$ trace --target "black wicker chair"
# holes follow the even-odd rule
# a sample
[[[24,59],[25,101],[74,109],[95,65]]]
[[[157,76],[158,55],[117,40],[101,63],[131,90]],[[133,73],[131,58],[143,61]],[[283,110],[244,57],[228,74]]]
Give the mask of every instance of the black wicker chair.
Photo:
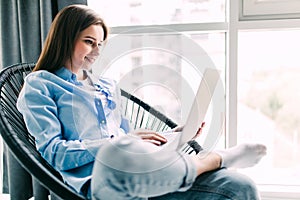
[[[17,64],[3,69],[0,74],[0,129],[3,139],[15,157],[25,169],[37,179],[42,185],[48,189],[58,197],[63,199],[74,200],[81,200],[85,198],[74,191],[64,183],[59,173],[43,159],[37,150],[36,150],[34,138],[28,133],[22,116],[18,111],[16,107],[16,103],[18,95],[23,83],[25,76],[30,73],[34,66],[34,64]],[[123,90],[121,92],[123,99],[124,114],[128,117],[135,128],[146,128],[158,131],[164,131],[176,127],[176,123],[169,119],[164,115],[136,97]]]

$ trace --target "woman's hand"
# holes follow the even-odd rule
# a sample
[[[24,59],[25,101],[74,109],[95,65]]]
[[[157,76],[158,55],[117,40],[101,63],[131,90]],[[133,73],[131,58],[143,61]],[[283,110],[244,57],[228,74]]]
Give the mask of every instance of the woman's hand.
[[[134,135],[136,135],[145,141],[152,143],[158,146],[159,146],[166,143],[167,141],[167,139],[161,135],[156,132],[149,130],[141,129],[137,129],[139,130],[134,131]]]

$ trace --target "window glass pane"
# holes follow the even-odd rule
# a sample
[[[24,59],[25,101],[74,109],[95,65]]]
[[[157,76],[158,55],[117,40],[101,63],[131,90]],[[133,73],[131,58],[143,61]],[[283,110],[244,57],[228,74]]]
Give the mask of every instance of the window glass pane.
[[[184,124],[184,117],[189,110],[186,105],[192,103],[192,98],[187,99],[184,95],[186,84],[195,93],[198,88],[202,75],[199,69],[207,67],[202,60],[209,59],[213,64],[213,66],[219,69],[221,73],[221,81],[225,86],[225,33],[221,32],[201,33],[191,32],[184,35],[175,33],[132,35],[113,35],[108,41],[107,46],[103,48],[102,54],[93,66],[93,73],[115,79],[121,88],[125,89],[149,103],[180,124]],[[209,127],[211,114],[207,114],[207,127]],[[112,56],[106,54],[115,54]],[[121,51],[117,50],[124,49]]]
[[[190,23],[213,22],[225,22],[225,0],[113,0],[109,1],[105,0],[88,0],[88,5],[90,6],[101,14],[110,27],[117,26],[142,25],[176,24],[181,23]]]
[[[300,79],[300,64],[299,60],[300,44],[300,30],[288,30],[284,31],[239,32],[239,54],[238,77],[238,143],[253,141],[266,144],[268,148],[268,154],[256,167],[244,170],[247,173],[254,177],[257,182],[263,184],[300,185],[300,125],[299,121],[300,117],[300,95],[299,91]]]

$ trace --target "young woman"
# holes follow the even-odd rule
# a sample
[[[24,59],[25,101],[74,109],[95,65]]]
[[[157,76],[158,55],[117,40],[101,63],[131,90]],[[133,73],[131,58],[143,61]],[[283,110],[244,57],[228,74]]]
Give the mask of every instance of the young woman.
[[[87,6],[73,5],[61,10],[54,20],[39,59],[32,73],[27,76],[16,106],[23,115],[29,132],[35,137],[37,148],[41,154],[54,168],[60,172],[65,182],[73,189],[89,198],[100,199],[141,199],[145,198],[164,199],[258,199],[259,195],[253,182],[247,177],[225,169],[225,167],[248,167],[257,163],[266,152],[265,146],[257,144],[245,144],[223,151],[204,153],[205,156],[189,155],[174,151],[165,151],[160,146],[168,141],[163,135],[155,132],[138,130],[131,130],[127,120],[121,115],[120,96],[120,91],[116,84],[113,80],[101,78],[97,79],[89,71],[90,66],[100,54],[99,48],[105,43],[108,35],[108,29],[101,17]]]

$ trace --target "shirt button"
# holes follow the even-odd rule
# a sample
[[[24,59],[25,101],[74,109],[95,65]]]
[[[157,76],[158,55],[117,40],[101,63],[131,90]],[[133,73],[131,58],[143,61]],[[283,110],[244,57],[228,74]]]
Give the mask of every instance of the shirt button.
[[[101,124],[105,124],[105,120],[103,120],[102,119]]]

